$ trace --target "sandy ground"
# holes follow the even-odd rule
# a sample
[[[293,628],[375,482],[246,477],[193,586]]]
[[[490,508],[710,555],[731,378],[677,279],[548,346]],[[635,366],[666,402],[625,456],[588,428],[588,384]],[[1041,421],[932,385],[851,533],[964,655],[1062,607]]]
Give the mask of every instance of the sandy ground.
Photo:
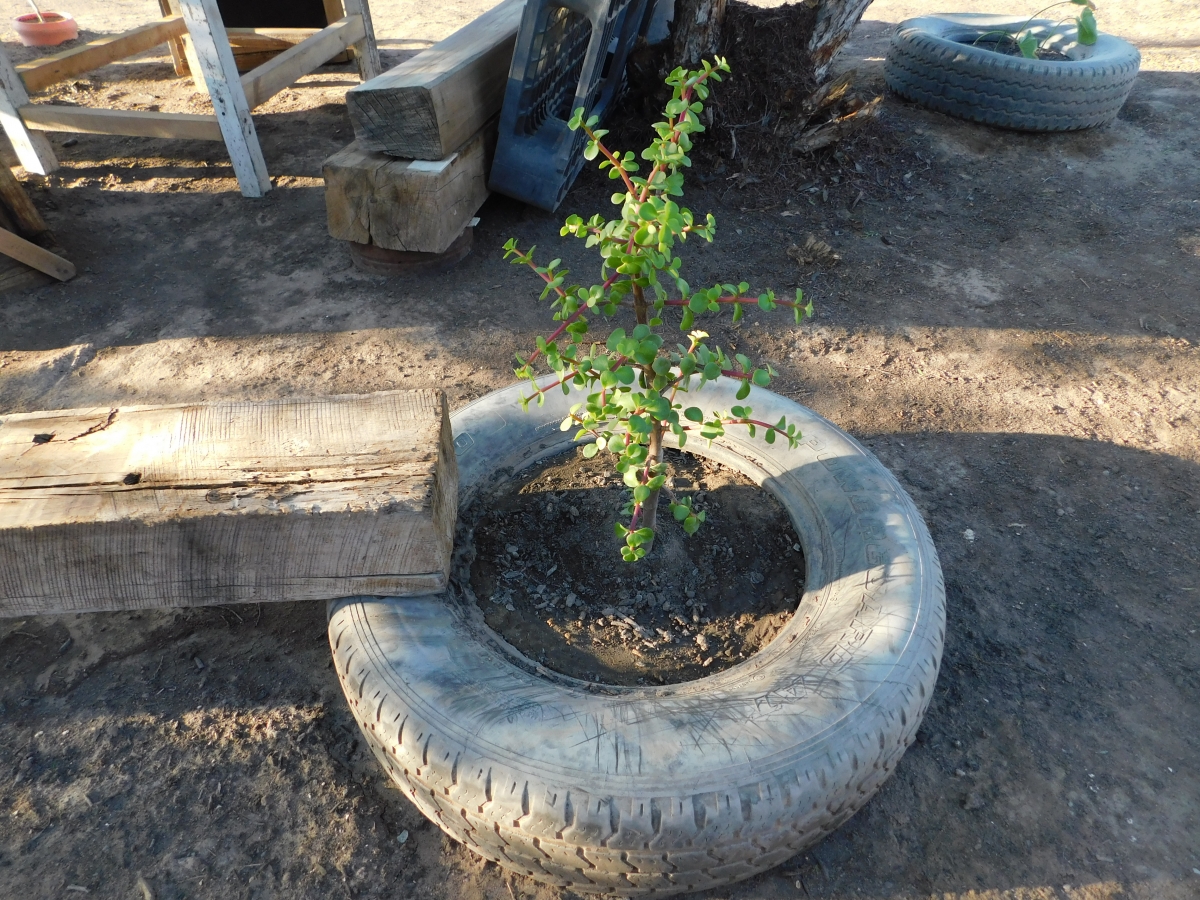
[[[689,257],[693,283],[717,277],[808,291],[819,315],[802,329],[763,315],[711,328],[720,340],[779,368],[778,388],[853,432],[896,472],[926,515],[945,568],[950,613],[943,673],[920,736],[880,795],[820,847],[711,900],[954,898],[958,900],[1178,900],[1200,896],[1200,407],[1200,117],[1200,17],[1194,0],[1104,3],[1100,26],[1137,42],[1144,67],[1122,116],[1105,130],[1047,137],[1003,133],[887,101],[884,141],[857,145],[800,184],[778,184],[778,202],[749,209],[729,182],[692,183],[689,204],[718,215],[718,241]],[[0,897],[207,898],[383,897],[556,900],[566,896],[487,866],[445,839],[392,788],[358,739],[331,668],[320,607],[289,605],[25,619],[0,623]],[[496,197],[482,209],[474,254],[448,275],[399,281],[360,274],[325,231],[320,162],[350,139],[341,93],[355,81],[348,67],[323,71],[272,100],[255,119],[277,189],[259,202],[241,199],[219,144],[55,135],[64,169],[50,179],[24,179],[80,274],[74,282],[0,295],[0,411],[441,386],[456,406],[511,381],[511,356],[547,326],[532,283],[501,260],[500,245],[513,234],[575,264],[585,257],[557,237],[558,219]],[[57,90],[62,100],[200,110],[205,102],[150,54]],[[441,37],[486,4],[375,3],[375,20],[391,60]],[[927,6],[884,0],[873,5],[841,59],[878,87],[888,28]],[[153,3],[88,1],[69,7],[89,34],[117,30],[153,15]],[[810,233],[829,241],[843,261],[831,269],[798,268],[785,249]],[[604,209],[605,185],[588,175],[567,198],[562,214]],[[14,59],[31,58],[3,35]]]

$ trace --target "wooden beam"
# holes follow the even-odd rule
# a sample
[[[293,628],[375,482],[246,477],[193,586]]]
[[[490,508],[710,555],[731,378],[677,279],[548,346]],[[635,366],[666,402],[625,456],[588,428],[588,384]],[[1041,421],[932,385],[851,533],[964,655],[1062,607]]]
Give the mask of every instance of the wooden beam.
[[[329,59],[361,39],[364,33],[363,21],[360,15],[341,19],[299,44],[285,51],[242,77],[241,83],[249,108],[253,109],[314,70]]]
[[[172,58],[175,74],[182,77],[190,74],[182,37],[176,37],[168,42]],[[177,9],[173,8],[170,0],[158,0],[160,10],[163,16],[167,17],[178,13]]]
[[[59,256],[7,230],[0,229],[0,252],[29,266],[62,281],[67,281],[75,276],[76,270],[73,264]]]
[[[43,135],[30,131],[18,111],[29,103],[29,97],[22,80],[5,51],[0,46],[0,125],[8,137],[21,163],[27,171],[47,176],[58,168],[58,162],[48,141]]]
[[[0,164],[0,202],[12,219],[17,233],[26,238],[31,238],[46,232],[48,228],[42,216],[30,199],[21,183],[16,179],[7,165]]]
[[[382,75],[347,92],[346,101],[357,140],[364,149],[381,151],[400,158],[438,160],[449,156],[499,113],[504,97],[517,32],[525,0],[506,0],[442,41]]]
[[[118,35],[99,39],[82,46],[45,58],[16,66],[28,91],[33,92],[80,74],[85,73],[168,42],[186,33],[186,26],[181,16],[171,16],[160,21],[142,26]]]
[[[317,34],[319,29],[293,28],[230,28],[227,32],[239,72],[246,73],[269,61],[281,52],[285,51]],[[344,51],[325,61],[330,64],[350,62],[349,51]]]
[[[352,46],[361,80],[365,82],[381,75],[382,67],[376,41],[368,0],[339,0],[346,17],[357,15],[362,18],[364,29],[363,37]],[[327,9],[332,5],[337,3],[337,0],[325,0]]]
[[[451,156],[441,161],[403,160],[364,150],[356,142],[325,161],[323,169],[329,233],[335,238],[395,250],[443,253],[462,232],[488,196],[486,180],[495,143],[496,127],[494,122]]]
[[[223,135],[216,117],[212,115],[172,113],[140,110],[119,110],[39,104],[22,107],[21,114],[29,128],[40,131],[122,135],[174,139],[223,140]]]
[[[446,589],[457,504],[457,472],[445,396],[439,391],[423,390],[321,398],[148,407],[81,409],[0,416],[0,616],[270,601],[321,600],[356,594],[403,596]]]
[[[234,49],[255,52],[285,51],[318,34],[318,29],[296,28],[292,29],[274,28],[228,28],[227,33],[230,44]]]
[[[178,0],[186,23],[199,70],[203,77],[243,195],[249,197],[261,197],[272,188],[245,94],[240,81],[216,0]]]

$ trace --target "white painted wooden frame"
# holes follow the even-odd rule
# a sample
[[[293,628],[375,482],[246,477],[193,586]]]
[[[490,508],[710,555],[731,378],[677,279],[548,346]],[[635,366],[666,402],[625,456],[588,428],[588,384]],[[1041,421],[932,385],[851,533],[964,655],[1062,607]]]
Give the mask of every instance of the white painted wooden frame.
[[[40,132],[50,131],[172,138],[224,140],[243,196],[260,197],[272,188],[250,111],[345,50],[353,52],[362,80],[376,78],[381,68],[367,0],[324,0],[330,25],[242,76],[238,75],[228,37],[215,0],[159,0],[165,14],[162,20],[34,62],[15,66],[0,46],[0,123],[27,171],[48,176],[59,164],[49,143]],[[215,115],[203,115],[31,104],[28,93],[166,42],[177,57],[180,38],[187,32],[187,53],[193,76],[209,91]]]

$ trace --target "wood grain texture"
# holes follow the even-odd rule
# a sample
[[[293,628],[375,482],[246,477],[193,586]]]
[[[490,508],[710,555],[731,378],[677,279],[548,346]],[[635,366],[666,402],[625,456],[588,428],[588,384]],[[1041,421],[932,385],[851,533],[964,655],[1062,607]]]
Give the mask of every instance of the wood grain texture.
[[[51,56],[16,66],[28,92],[37,91],[56,83],[139,53],[178,38],[187,31],[181,16],[169,16],[160,21],[151,23],[120,34],[98,39],[76,48]]]
[[[25,238],[32,238],[47,231],[48,227],[40,213],[32,202],[21,183],[17,181],[11,170],[5,165],[0,165],[0,202],[16,227],[12,229]]]
[[[75,266],[67,260],[7,230],[0,229],[0,253],[53,277],[60,281],[68,281],[76,275]]]
[[[250,110],[254,108],[316,69],[328,60],[363,38],[365,31],[362,17],[356,15],[340,19],[302,42],[288,49],[240,78]]]
[[[364,29],[364,36],[353,45],[354,56],[361,80],[365,82],[379,76],[382,71],[381,62],[374,31],[368,0],[340,0],[346,17],[357,15],[362,18]],[[328,11],[332,0],[326,0],[326,7]]]
[[[455,152],[501,111],[517,32],[525,0],[506,0],[442,41],[387,72],[347,92],[346,101],[358,142],[364,148],[407,159],[441,160]]]
[[[450,157],[441,161],[401,160],[384,154],[365,151],[355,142],[324,162],[328,227],[331,235],[337,239],[375,245],[393,250],[443,253],[462,232],[488,196],[486,177],[495,143],[495,122]]]
[[[457,503],[457,472],[445,399],[439,391],[395,391],[324,398],[42,412],[0,418],[0,616],[64,612],[332,598],[362,593],[395,596],[435,592],[446,588]]]
[[[202,75],[243,196],[260,197],[271,190],[270,179],[221,17],[215,0],[177,0],[189,32],[191,52],[188,58],[195,78]]]
[[[12,145],[22,165],[29,172],[46,176],[56,170],[59,164],[49,142],[44,135],[30,131],[21,117],[19,110],[29,104],[29,97],[21,78],[5,51],[0,46],[0,124]]]
[[[21,108],[20,112],[27,126],[38,131],[125,135],[147,137],[222,141],[224,137],[216,117],[212,115],[136,110],[121,110],[41,104],[31,104]]]

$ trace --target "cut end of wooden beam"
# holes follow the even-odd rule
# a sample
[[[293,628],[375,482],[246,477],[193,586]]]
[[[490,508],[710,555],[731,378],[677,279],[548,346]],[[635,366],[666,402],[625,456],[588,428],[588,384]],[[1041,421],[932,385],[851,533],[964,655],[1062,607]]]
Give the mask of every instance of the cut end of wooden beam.
[[[304,599],[329,599],[361,592],[398,596],[439,591],[446,587],[457,507],[457,471],[445,397],[438,391],[394,391],[368,395],[178,406],[83,409],[6,416],[0,424],[0,616]]]
[[[440,160],[452,154],[500,112],[525,0],[505,0],[457,32],[383,74],[347,92],[346,101],[357,139],[364,147],[400,158]]]
[[[495,142],[495,122],[455,153],[442,161],[402,160],[380,153],[367,151],[355,142],[324,163],[328,229],[336,239],[398,251],[443,254],[457,240],[488,196],[486,178]]]

